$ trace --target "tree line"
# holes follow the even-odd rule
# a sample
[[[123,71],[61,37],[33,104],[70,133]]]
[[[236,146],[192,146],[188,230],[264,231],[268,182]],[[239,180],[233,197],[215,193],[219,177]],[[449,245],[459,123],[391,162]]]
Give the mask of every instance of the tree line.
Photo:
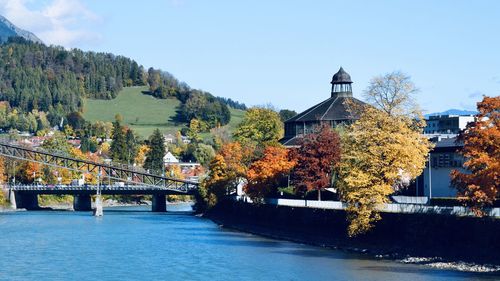
[[[0,46],[0,100],[8,103],[0,119],[0,127],[4,129],[12,128],[21,130],[36,132],[33,119],[37,119],[38,112],[44,112],[50,126],[55,126],[66,120],[67,115],[73,112],[82,112],[85,98],[104,99],[114,99],[123,87],[149,85],[149,94],[159,98],[177,98],[184,104],[180,110],[179,119],[187,124],[193,117],[205,122],[211,127],[228,124],[230,116],[228,106],[244,110],[245,105],[229,99],[215,97],[209,93],[192,89],[185,82],[179,82],[171,73],[151,68],[147,70],[132,59],[107,53],[101,53],[76,49],[67,50],[62,47],[45,45],[28,41],[20,37],[12,37]],[[45,122],[39,118],[38,125],[44,124],[41,128],[45,127]],[[6,119],[5,115],[18,116]]]
[[[369,232],[381,218],[379,212],[382,205],[391,201],[389,196],[407,188],[410,182],[420,175],[425,167],[428,153],[434,147],[422,133],[426,123],[411,95],[417,90],[406,74],[394,72],[373,78],[364,96],[372,104],[363,106],[349,105],[354,114],[360,118],[355,121],[332,129],[329,124],[321,124],[311,133],[304,136],[296,148],[285,148],[277,142],[283,135],[281,116],[275,110],[263,108],[251,108],[246,113],[244,119],[233,134],[232,138],[218,147],[215,155],[209,164],[209,173],[201,185],[197,208],[204,210],[214,206],[229,193],[235,192],[238,185],[243,184],[244,192],[257,204],[262,203],[265,198],[277,196],[280,192],[302,197],[315,192],[321,200],[321,191],[327,188],[334,190],[338,199],[345,203],[349,225],[347,230],[350,237]],[[452,182],[457,189],[459,199],[479,215],[499,197],[500,189],[498,178],[500,158],[500,113],[500,97],[486,97],[478,105],[479,114],[476,122],[471,123],[459,136],[466,146],[460,152],[468,159],[463,167],[469,172],[453,171]]]

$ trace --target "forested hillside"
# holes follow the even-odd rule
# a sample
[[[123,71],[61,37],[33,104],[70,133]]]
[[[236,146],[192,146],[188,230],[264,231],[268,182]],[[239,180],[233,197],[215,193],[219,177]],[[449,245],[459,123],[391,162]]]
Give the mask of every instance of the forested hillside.
[[[245,105],[231,100],[212,96],[206,92],[191,89],[186,83],[180,82],[170,73],[151,68],[147,70],[132,59],[107,53],[85,52],[78,49],[66,50],[62,47],[50,46],[31,42],[19,37],[15,37],[0,45],[0,99],[3,103],[0,107],[0,128],[5,129],[15,128],[26,131],[36,131],[49,125],[54,126],[65,120],[70,113],[82,111],[84,98],[113,100],[124,86],[148,86],[148,93],[158,98],[175,98],[181,101],[178,117],[179,121],[188,123],[193,117],[206,122],[209,127],[228,124],[230,116],[227,106],[244,109]]]

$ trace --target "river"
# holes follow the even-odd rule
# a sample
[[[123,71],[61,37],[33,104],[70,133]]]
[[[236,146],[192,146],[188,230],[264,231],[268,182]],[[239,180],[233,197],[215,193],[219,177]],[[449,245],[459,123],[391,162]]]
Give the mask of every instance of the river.
[[[386,281],[399,280],[500,280],[499,274],[483,274],[433,269],[422,265],[404,264],[388,260],[379,260],[363,255],[343,252],[265,238],[222,228],[207,219],[197,217],[188,213],[189,205],[168,205],[169,212],[164,214],[151,213],[147,206],[135,207],[107,208],[102,218],[96,218],[87,212],[55,211],[40,211],[0,213],[0,280],[209,280],[213,281],[222,280],[382,280]]]

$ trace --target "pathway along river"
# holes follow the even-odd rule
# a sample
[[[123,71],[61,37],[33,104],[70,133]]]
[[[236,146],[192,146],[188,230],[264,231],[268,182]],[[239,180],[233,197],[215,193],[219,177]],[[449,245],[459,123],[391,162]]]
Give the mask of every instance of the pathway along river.
[[[478,274],[434,269],[419,265],[402,264],[393,261],[377,260],[366,256],[270,239],[221,228],[208,219],[196,217],[185,211],[191,208],[187,205],[168,205],[170,213],[158,214],[149,212],[149,207],[107,208],[103,218],[95,218],[87,212],[53,211],[20,212],[0,213],[0,280],[192,280],[385,280],[498,280],[499,274]]]

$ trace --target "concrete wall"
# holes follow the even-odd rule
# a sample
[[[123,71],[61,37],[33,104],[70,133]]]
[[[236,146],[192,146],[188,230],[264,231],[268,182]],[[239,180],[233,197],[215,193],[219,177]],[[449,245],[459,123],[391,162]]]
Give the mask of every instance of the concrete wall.
[[[382,219],[370,233],[354,238],[350,238],[346,235],[347,223],[345,211],[324,209],[268,205],[270,204],[258,205],[227,200],[220,203],[206,215],[224,226],[258,234],[305,243],[351,249],[363,249],[372,254],[385,254],[403,256],[407,255],[432,257],[439,256],[446,259],[494,263],[500,263],[500,219],[450,216],[446,215],[420,214],[382,213]]]

